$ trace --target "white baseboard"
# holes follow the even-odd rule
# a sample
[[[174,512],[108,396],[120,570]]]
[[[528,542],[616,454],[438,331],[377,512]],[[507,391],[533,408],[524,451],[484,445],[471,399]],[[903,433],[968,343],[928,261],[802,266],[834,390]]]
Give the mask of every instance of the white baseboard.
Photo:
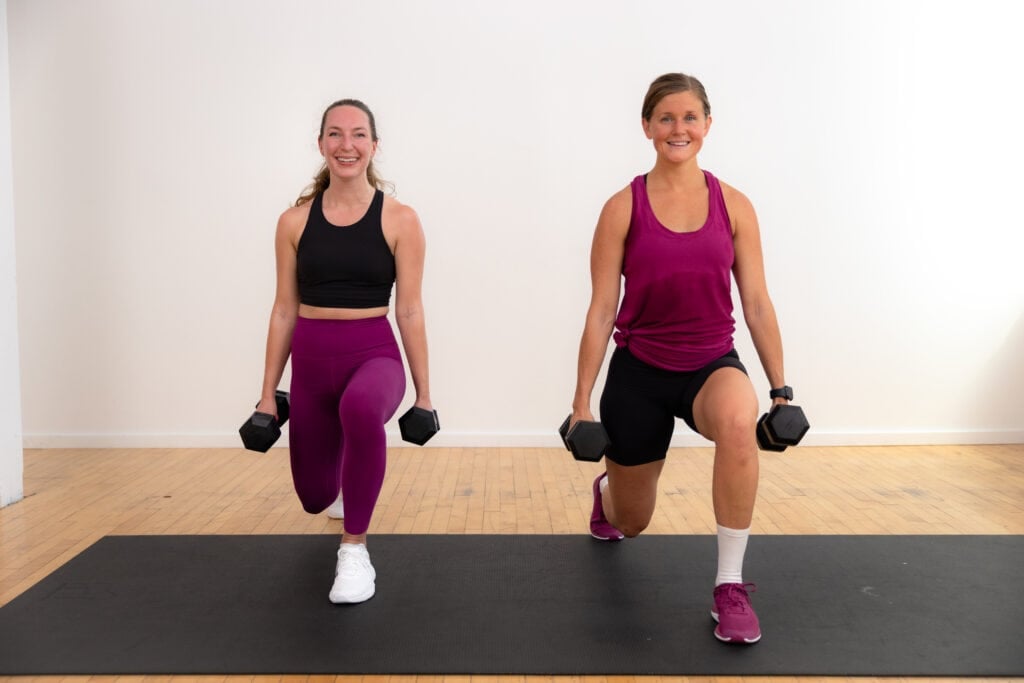
[[[227,433],[182,434],[151,433],[61,434],[24,434],[24,449],[80,448],[241,448],[237,433]],[[934,432],[912,431],[896,432],[811,432],[806,435],[801,445],[814,446],[962,445],[979,444],[1024,444],[1024,429],[1018,430],[969,430]],[[555,432],[461,432],[441,431],[424,448],[443,447],[482,448],[486,447],[529,448],[543,447],[564,448]],[[708,447],[713,445],[698,435],[679,431],[672,439],[672,447]],[[387,434],[389,447],[413,446],[402,441],[397,431]],[[287,447],[287,430],[274,448]]]

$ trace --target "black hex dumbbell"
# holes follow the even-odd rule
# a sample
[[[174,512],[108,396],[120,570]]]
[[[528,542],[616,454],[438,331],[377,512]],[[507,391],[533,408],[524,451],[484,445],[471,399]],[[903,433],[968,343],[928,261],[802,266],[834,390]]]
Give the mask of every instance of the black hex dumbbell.
[[[575,460],[595,462],[599,461],[611,443],[603,426],[600,422],[579,420],[570,429],[569,427],[572,415],[570,414],[561,425],[558,431],[567,450],[571,452]]]
[[[399,418],[399,425],[403,440],[422,446],[434,435],[438,432],[440,428],[437,410],[429,410],[414,406]]]
[[[780,404],[775,406],[768,412],[761,416],[757,424],[756,433],[758,445],[762,450],[779,452],[783,451],[789,446],[796,446],[809,429],[809,424],[804,413],[800,407],[792,404]]]
[[[266,453],[278,439],[281,433],[280,429],[288,419],[289,413],[289,393],[278,390],[275,394],[277,413],[277,419],[272,415],[256,411],[239,429],[240,436],[246,449]]]

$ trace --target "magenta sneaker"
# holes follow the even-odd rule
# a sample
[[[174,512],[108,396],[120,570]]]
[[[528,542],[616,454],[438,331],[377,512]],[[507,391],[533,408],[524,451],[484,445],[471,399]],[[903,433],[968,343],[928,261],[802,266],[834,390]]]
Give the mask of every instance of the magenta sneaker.
[[[758,619],[749,601],[748,592],[756,592],[756,586],[751,583],[724,583],[714,589],[714,605],[711,615],[718,623],[714,632],[715,637],[724,642],[749,644],[758,642],[761,637]]]
[[[590,524],[590,531],[592,536],[596,539],[604,541],[619,541],[623,539],[624,535],[609,523],[605,516],[603,511],[600,487],[600,480],[608,475],[606,471],[595,479],[593,483],[593,491],[594,501]]]

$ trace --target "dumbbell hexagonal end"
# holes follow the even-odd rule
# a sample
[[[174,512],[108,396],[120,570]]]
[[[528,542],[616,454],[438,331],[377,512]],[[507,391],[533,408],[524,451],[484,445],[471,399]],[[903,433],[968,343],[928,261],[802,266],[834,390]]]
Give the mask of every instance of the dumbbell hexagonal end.
[[[599,422],[584,421],[580,420],[569,431],[566,438],[574,458],[581,461],[596,462],[602,458],[610,443],[609,439],[603,425]]]
[[[280,430],[273,415],[259,412],[255,412],[240,428],[239,433],[246,449],[266,453],[280,436]]]
[[[566,439],[572,415],[570,414],[565,420],[559,428],[558,432],[565,448],[571,452],[570,446]]]
[[[399,425],[403,440],[422,446],[439,431],[440,427],[436,410],[428,410],[414,406],[399,418]]]
[[[769,419],[764,423],[772,442],[789,446],[796,446],[809,429],[809,423],[802,409],[798,406],[790,404],[781,404],[774,407],[769,413]]]
[[[758,421],[756,429],[756,437],[759,448],[764,451],[781,452],[785,450],[787,446],[774,443],[771,436],[768,431],[766,423],[769,417],[769,413],[764,413]]]

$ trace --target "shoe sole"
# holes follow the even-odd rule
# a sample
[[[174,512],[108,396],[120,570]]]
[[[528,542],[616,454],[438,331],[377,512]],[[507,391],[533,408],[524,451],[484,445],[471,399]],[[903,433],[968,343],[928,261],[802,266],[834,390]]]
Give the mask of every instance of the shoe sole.
[[[344,519],[344,514],[338,514],[328,511],[327,513],[327,517],[331,519],[334,519],[339,520]]]
[[[732,644],[753,644],[759,642],[761,635],[759,635],[755,638],[751,639],[741,638],[729,638],[721,636],[716,628],[714,635],[720,642]]]
[[[760,633],[753,639],[739,638],[734,638],[726,637],[720,634],[716,625],[714,632],[715,638],[724,643],[745,644],[753,644],[759,642],[762,636]],[[720,623],[718,614],[714,612],[710,612],[712,617],[716,623]]]
[[[334,604],[356,604],[367,601],[375,595],[375,586],[371,586],[365,595],[361,594],[353,597],[336,597],[333,593],[329,595],[329,600]]]
[[[601,536],[591,531],[590,535],[596,540],[613,542],[617,542],[623,540],[624,536],[613,537],[609,537]]]

